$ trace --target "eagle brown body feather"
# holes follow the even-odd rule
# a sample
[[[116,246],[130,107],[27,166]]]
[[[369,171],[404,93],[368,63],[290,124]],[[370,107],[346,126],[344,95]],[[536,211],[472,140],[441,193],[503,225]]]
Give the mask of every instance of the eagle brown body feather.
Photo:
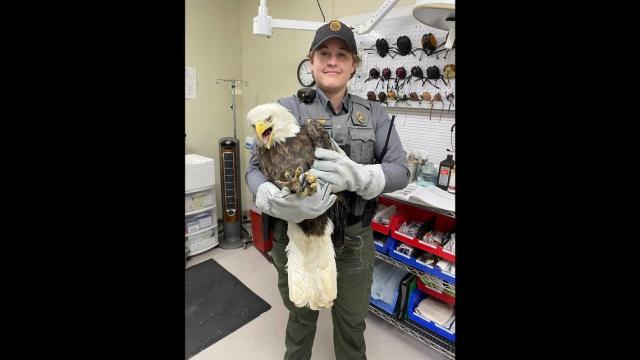
[[[295,169],[299,167],[305,172],[309,170],[315,160],[315,149],[319,147],[326,149],[335,150],[329,134],[317,120],[307,120],[296,136],[287,138],[285,142],[274,144],[269,150],[263,147],[258,150],[258,160],[262,171],[271,182],[282,188],[276,181],[288,181],[284,173],[294,176]],[[332,236],[335,243],[335,235],[343,233],[343,223],[346,212],[346,202],[343,194],[338,192],[336,201],[332,207],[325,213],[314,219],[305,220],[298,224],[306,234],[319,236],[323,234],[327,221],[331,217],[335,230]]]

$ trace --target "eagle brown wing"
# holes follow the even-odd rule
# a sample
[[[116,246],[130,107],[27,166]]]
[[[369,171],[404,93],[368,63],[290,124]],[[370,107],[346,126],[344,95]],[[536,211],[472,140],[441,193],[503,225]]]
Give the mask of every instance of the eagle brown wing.
[[[275,181],[288,181],[285,175],[287,171],[292,177],[296,168],[300,167],[305,171],[309,170],[315,159],[314,153],[315,149],[311,140],[306,132],[302,130],[295,137],[291,137],[282,143],[276,143],[271,149],[260,148],[258,155],[258,160],[260,164],[260,168],[268,179],[280,188],[282,187]]]
[[[348,211],[347,193],[341,192],[336,194],[336,201],[332,207],[326,213],[332,221],[334,225],[334,230],[332,237],[335,246],[339,246],[343,243],[345,223]],[[315,119],[309,119],[301,131],[307,133],[309,138],[313,144],[314,150],[319,147],[336,151],[337,149],[331,141],[330,135],[324,127]]]
[[[326,149],[335,150],[331,141],[330,134],[326,130],[317,120],[313,119],[308,119],[303,129],[308,135],[313,144],[314,149],[318,147]]]
[[[308,120],[301,128],[298,134],[294,137],[288,138],[284,143],[276,143],[271,149],[259,148],[258,153],[258,160],[262,171],[270,182],[281,188],[275,180],[286,181],[285,172],[293,176],[295,169],[300,166],[305,172],[310,169],[315,159],[315,147],[335,150],[328,133],[317,120]],[[344,227],[348,209],[346,197],[346,193],[341,192],[336,195],[337,199],[333,206],[325,213],[314,219],[305,220],[298,224],[305,233],[320,236],[324,231],[328,218],[332,220],[334,227],[332,238],[334,243],[337,247],[343,243]]]

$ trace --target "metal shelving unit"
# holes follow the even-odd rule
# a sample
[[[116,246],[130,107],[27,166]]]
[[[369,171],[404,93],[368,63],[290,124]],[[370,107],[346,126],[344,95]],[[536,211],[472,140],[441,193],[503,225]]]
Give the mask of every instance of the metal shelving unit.
[[[409,320],[401,320],[395,319],[369,303],[369,311],[396,327],[403,331],[415,339],[443,354],[451,359],[455,359],[455,343],[416,324]],[[431,281],[442,285],[442,289],[446,289],[445,291],[455,295],[455,285],[450,284],[438,278],[405,264],[375,250],[375,256],[379,259],[407,271],[420,278],[425,278]]]
[[[396,327],[403,331],[415,339],[443,354],[451,359],[455,359],[455,343],[452,342],[430,331],[415,324],[409,320],[399,320],[392,317],[385,313],[381,310],[370,304],[369,307],[369,311]]]
[[[430,274],[424,272],[390,257],[377,251],[375,253],[376,258],[377,258],[393,265],[411,273],[417,276],[417,277],[427,279],[433,283],[435,283],[442,287],[447,293],[455,294],[455,285],[447,282]]]

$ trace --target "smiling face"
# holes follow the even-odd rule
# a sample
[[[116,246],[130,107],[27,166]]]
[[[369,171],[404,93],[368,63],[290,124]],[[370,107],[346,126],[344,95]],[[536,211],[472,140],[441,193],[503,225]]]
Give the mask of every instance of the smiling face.
[[[326,93],[330,94],[342,91],[347,87],[347,83],[356,69],[356,64],[354,56],[347,45],[342,39],[336,38],[331,38],[326,41],[315,50],[311,57],[311,68],[313,75],[318,87]]]

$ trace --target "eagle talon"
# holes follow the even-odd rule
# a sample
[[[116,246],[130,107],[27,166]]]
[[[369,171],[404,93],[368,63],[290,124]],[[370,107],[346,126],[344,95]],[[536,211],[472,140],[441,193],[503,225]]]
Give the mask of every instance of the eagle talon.
[[[285,179],[285,181],[280,180],[276,180],[276,183],[281,186],[289,188],[294,193],[299,191],[300,190],[300,186],[297,179],[297,175],[295,178],[290,175],[292,174],[288,171],[284,171],[286,172],[282,175]]]
[[[315,183],[308,184],[310,185],[306,188],[306,192],[308,196],[309,196],[316,192],[317,188],[317,183],[313,182]]]
[[[276,184],[281,186],[282,187],[286,187],[292,189],[293,184],[294,182],[290,180],[291,181],[284,181],[276,180]]]
[[[308,183],[315,183],[317,179],[317,177],[313,175],[306,173],[305,174],[305,178]]]
[[[317,189],[317,180],[316,176],[306,173],[304,173],[304,191],[307,196],[309,196],[315,193]]]

